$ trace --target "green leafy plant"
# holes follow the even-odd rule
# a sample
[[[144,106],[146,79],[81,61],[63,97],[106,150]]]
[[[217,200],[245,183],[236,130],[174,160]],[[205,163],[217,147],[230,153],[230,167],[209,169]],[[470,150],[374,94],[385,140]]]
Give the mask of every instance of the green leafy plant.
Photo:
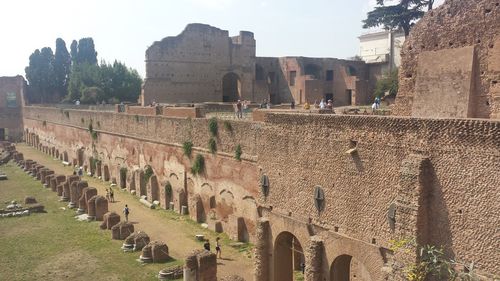
[[[148,164],[145,168],[144,173],[144,179],[146,183],[147,183],[152,176],[153,176],[154,172],[151,166],[149,165]]]
[[[183,149],[184,155],[189,156],[187,157],[191,157],[193,144],[191,141],[185,141],[183,144]]]
[[[238,159],[236,160],[241,161],[241,157],[242,153],[241,145],[239,143],[236,147],[235,152],[235,159]]]
[[[98,137],[98,133],[96,131],[92,131],[91,134],[91,136],[93,141],[97,141]]]
[[[192,167],[191,168],[191,172],[195,175],[203,173],[205,166],[205,161],[203,155],[199,154],[197,154]]]
[[[213,117],[209,119],[208,125],[210,133],[213,137],[216,137],[218,133],[218,126],[217,119],[214,117]]]
[[[209,151],[213,154],[217,151],[217,147],[216,140],[214,138],[210,138],[208,144]]]
[[[229,122],[231,121],[225,120],[223,124],[224,124],[224,127],[227,132],[231,133],[233,132],[233,128],[231,123]]]
[[[93,126],[91,122],[88,126],[88,130],[92,135],[93,130]]]

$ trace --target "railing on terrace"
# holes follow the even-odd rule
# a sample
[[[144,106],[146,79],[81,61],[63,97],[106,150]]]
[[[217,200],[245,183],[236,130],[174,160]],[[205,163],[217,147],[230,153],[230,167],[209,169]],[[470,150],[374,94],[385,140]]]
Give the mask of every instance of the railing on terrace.
[[[67,109],[84,110],[105,111],[114,111],[116,110],[115,105],[111,104],[90,105],[80,104],[82,105],[68,104],[30,104],[26,106],[30,106],[47,107],[54,108]]]

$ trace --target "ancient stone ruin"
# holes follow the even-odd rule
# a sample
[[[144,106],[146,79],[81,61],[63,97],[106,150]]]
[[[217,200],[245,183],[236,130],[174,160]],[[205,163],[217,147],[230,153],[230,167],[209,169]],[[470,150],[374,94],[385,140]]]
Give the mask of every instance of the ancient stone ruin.
[[[105,214],[108,213],[108,200],[103,196],[99,195],[95,195],[89,199],[88,202],[87,206],[88,214],[88,218],[89,220],[93,220],[102,221]]]
[[[217,259],[216,254],[209,251],[203,250],[195,250],[187,256],[185,260],[184,271],[184,281],[217,281]]]
[[[148,235],[145,232],[141,231],[135,231],[126,238],[123,244],[122,249],[125,251],[139,251],[143,249],[144,247],[150,243],[150,239]]]
[[[120,223],[120,215],[114,212],[109,212],[103,215],[103,221],[100,226],[101,229],[106,229],[111,230],[113,226],[114,226],[119,223]]]
[[[92,197],[97,195],[97,189],[93,187],[86,187],[82,190],[82,194],[79,200],[78,206],[79,206],[78,212],[80,213],[84,213],[88,212],[88,203],[89,201]]]
[[[111,227],[112,235],[112,239],[117,240],[123,240],[127,238],[128,236],[134,232],[134,226],[132,223],[128,222],[121,222]]]
[[[151,262],[156,263],[160,263],[168,261],[170,257],[169,256],[169,251],[168,247],[164,242],[160,241],[152,241],[144,247],[143,246],[141,257],[140,255],[140,259],[142,262],[149,263]]]

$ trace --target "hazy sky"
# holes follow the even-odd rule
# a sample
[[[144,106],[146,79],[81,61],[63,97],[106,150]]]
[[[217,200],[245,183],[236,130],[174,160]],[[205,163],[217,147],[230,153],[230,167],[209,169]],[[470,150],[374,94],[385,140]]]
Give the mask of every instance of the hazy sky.
[[[28,64],[30,55],[35,49],[50,46],[55,52],[55,39],[61,36],[66,42],[68,50],[72,40],[84,37],[93,37],[99,60],[104,59],[111,62],[116,59],[136,69],[144,76],[144,60],[146,48],[154,42],[168,36],[178,35],[189,22],[205,23],[229,31],[231,36],[237,35],[240,30],[253,31],[257,42],[257,56],[277,56],[298,55],[302,56],[347,58],[356,55],[359,51],[357,36],[367,31],[361,28],[361,21],[369,10],[374,6],[375,0],[144,0],[87,0],[83,1],[65,0],[2,0],[0,4],[1,15],[0,20],[0,76],[24,75],[24,69]]]

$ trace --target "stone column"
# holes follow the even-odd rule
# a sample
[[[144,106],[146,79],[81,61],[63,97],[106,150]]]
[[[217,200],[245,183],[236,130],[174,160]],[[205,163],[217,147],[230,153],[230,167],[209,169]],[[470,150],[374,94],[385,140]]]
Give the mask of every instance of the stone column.
[[[311,236],[309,243],[305,252],[305,281],[322,281],[322,267],[323,263],[322,258],[323,258],[324,250],[323,240],[318,236]]]
[[[270,267],[271,257],[270,253],[271,249],[270,225],[268,219],[264,218],[258,218],[256,226],[256,244],[254,250],[254,281],[271,281],[270,271]]]

